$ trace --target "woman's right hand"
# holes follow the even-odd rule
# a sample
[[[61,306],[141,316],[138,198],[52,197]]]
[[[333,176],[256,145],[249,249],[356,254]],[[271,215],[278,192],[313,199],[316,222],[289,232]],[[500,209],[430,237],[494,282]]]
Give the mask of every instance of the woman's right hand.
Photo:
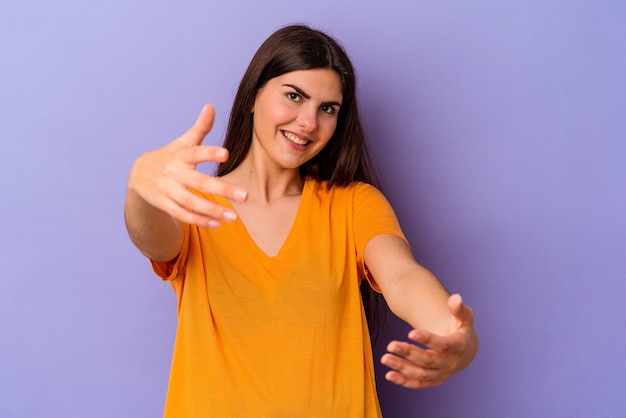
[[[128,185],[129,191],[133,191],[148,203],[182,222],[205,227],[217,227],[222,220],[229,221],[236,219],[236,214],[232,209],[211,202],[193,193],[191,189],[243,202],[247,197],[246,190],[195,170],[197,165],[204,162],[225,162],[228,158],[228,152],[225,148],[214,146],[203,146],[202,141],[210,131],[214,122],[215,112],[211,105],[205,105],[196,122],[187,132],[164,147],[145,153],[136,160],[130,172]]]

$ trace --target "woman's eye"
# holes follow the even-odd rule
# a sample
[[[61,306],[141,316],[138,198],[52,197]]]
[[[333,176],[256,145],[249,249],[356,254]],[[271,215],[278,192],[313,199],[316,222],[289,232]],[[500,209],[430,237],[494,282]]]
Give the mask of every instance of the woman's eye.
[[[322,105],[320,109],[324,112],[330,114],[334,114],[336,111],[334,107],[326,105]]]
[[[287,96],[290,100],[295,101],[300,101],[301,99],[300,95],[297,93],[293,92],[289,92],[288,94],[287,92]]]

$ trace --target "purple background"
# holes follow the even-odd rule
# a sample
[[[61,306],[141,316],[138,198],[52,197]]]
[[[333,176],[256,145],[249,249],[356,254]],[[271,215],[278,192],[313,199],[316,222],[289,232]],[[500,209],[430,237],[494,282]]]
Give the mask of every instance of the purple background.
[[[626,331],[626,48],[626,4],[622,0],[604,1],[334,1],[300,2],[272,0],[253,2],[110,0],[106,2],[0,0],[0,339],[0,417],[154,417],[162,415],[176,322],[175,298],[168,285],[160,283],[126,237],[122,213],[127,174],[134,159],[144,151],[161,146],[187,129],[205,102],[215,103],[218,114],[215,129],[206,142],[220,144],[232,97],[250,57],[265,37],[285,23],[304,22],[329,31],[344,43],[358,70],[363,113],[387,192],[420,261],[436,273],[452,292],[461,292],[476,314],[482,349],[472,367],[439,388],[414,392],[379,381],[381,400],[386,417],[626,417]],[[395,321],[386,338],[402,337],[407,328]]]

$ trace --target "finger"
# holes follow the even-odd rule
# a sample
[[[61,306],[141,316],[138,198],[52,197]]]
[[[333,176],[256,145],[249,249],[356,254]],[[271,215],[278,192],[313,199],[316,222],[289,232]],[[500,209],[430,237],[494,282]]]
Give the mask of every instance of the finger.
[[[390,381],[401,386],[414,389],[434,386],[442,382],[444,377],[449,373],[436,369],[431,369],[420,367],[405,360],[400,358],[395,358],[387,353],[381,360],[384,365],[393,369],[386,373],[385,378]]]
[[[188,179],[188,185],[192,188],[202,192],[227,198],[239,201],[245,201],[247,198],[247,191],[243,188],[226,182],[214,177],[209,176],[199,172],[193,171]]]
[[[180,141],[190,146],[200,145],[206,136],[211,131],[214,121],[215,115],[215,111],[212,105],[206,104],[203,108],[196,121],[192,127],[182,136],[180,137]]]
[[[438,353],[447,354],[452,354],[458,352],[462,346],[463,341],[461,335],[454,333],[449,334],[444,336],[440,336],[423,330],[412,330],[408,335],[409,339],[430,349]]]
[[[172,200],[168,200],[163,208],[168,213],[177,219],[184,223],[204,227],[215,228],[220,226],[220,221],[221,219],[209,217],[201,214],[196,213],[180,205]]]
[[[186,147],[178,151],[179,155],[183,162],[195,166],[201,163],[208,162],[223,162],[228,159],[229,153],[227,149],[219,146],[193,146],[191,147]]]
[[[393,341],[387,346],[388,352],[398,357],[402,357],[407,359],[417,366],[430,369],[434,369],[441,368],[446,366],[446,361],[440,353],[431,349],[425,349],[409,343],[398,341]]]
[[[414,363],[408,360],[386,353],[381,359],[381,363],[394,370],[407,376],[420,380],[428,380],[433,378],[437,373],[438,369],[425,367]]]
[[[416,379],[412,379],[400,373],[394,371],[390,371],[385,374],[385,379],[397,385],[410,389],[420,389],[429,387],[434,385],[425,382],[421,382]]]
[[[437,376],[430,378],[422,380],[411,377],[395,371],[390,371],[385,374],[385,379],[397,385],[410,389],[423,389],[439,385],[445,381],[445,378]]]
[[[451,312],[457,320],[463,323],[467,323],[472,324],[474,317],[473,312],[471,308],[462,302],[462,297],[458,294],[454,294],[449,297],[448,302],[448,306]]]
[[[195,170],[195,169],[179,165],[173,165],[169,172],[171,179],[178,183],[178,186],[185,190],[191,189],[213,195],[221,196],[230,199],[238,201],[245,201],[247,198],[247,191],[243,188],[226,182],[220,179]],[[175,189],[177,185],[170,182],[164,184],[163,190],[170,188]]]
[[[201,222],[205,222],[205,224],[200,226],[206,226],[206,221],[214,220],[221,221],[223,220],[231,222],[237,219],[237,214],[231,208],[223,206],[199,196],[189,190],[184,189],[180,190],[175,199],[171,199],[183,210],[176,210],[177,213],[185,211],[193,213],[195,219],[194,223]],[[189,217],[188,213],[186,216]]]

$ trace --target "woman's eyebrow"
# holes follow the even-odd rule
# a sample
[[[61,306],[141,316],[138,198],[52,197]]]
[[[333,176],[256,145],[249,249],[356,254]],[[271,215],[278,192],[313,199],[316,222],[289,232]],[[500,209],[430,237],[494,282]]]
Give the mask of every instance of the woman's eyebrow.
[[[294,85],[290,84],[283,84],[283,86],[289,87],[295,90],[295,91],[306,99],[310,99],[310,95],[305,92],[300,88]]]
[[[294,85],[290,84],[283,84],[283,86],[292,88],[293,89],[299,94],[307,100],[311,98],[312,97],[300,88]],[[326,102],[322,104],[324,105],[328,105],[341,106],[341,102],[332,101],[330,102]]]

